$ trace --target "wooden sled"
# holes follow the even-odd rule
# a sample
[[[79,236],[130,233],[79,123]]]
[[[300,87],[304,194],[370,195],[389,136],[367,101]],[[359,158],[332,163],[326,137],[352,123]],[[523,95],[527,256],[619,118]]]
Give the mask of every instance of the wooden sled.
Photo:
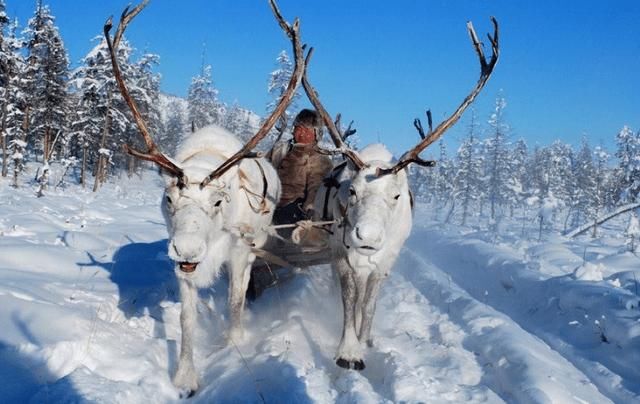
[[[329,264],[331,259],[331,252],[326,242],[312,245],[302,245],[294,243],[291,239],[283,237],[274,231],[269,237],[262,248],[254,248],[253,252],[257,257],[252,267],[250,280],[247,292],[248,300],[254,300],[258,297],[267,289],[282,283],[292,278],[300,270],[311,266]],[[279,226],[295,227],[297,224]],[[271,226],[277,228],[278,226]]]

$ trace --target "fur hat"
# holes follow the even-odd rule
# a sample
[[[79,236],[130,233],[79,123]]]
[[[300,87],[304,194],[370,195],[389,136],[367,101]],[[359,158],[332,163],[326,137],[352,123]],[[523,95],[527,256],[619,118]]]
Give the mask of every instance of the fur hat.
[[[322,128],[322,121],[319,115],[315,110],[307,109],[303,109],[298,113],[293,122],[293,126],[301,126],[318,128]]]

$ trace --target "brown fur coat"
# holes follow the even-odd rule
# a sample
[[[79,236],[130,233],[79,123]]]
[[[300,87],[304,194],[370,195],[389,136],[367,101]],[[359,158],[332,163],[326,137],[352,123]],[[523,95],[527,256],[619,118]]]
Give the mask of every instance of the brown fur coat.
[[[313,208],[316,193],[321,184],[324,177],[332,168],[332,163],[330,158],[317,152],[314,148],[314,144],[286,144],[273,153],[272,162],[276,168],[282,184],[282,193],[278,207],[287,205],[299,199],[302,200],[301,208],[305,211]]]

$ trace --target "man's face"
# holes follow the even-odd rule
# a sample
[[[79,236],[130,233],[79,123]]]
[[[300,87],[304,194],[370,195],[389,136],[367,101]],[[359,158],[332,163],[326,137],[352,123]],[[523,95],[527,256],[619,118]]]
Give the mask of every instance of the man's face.
[[[296,143],[305,144],[316,143],[315,129],[311,127],[299,126],[295,126],[293,132],[293,136]]]

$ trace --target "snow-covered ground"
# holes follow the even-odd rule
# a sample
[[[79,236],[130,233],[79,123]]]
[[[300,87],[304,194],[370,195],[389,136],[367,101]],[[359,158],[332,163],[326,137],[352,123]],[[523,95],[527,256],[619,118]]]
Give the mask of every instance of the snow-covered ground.
[[[417,205],[414,230],[381,293],[373,329],[375,346],[366,353],[367,368],[361,372],[338,369],[333,358],[340,337],[341,313],[337,284],[328,266],[314,267],[267,291],[246,312],[247,339],[237,345],[225,346],[227,280],[221,278],[213,289],[201,292],[196,347],[196,363],[202,386],[191,402],[366,403],[391,402],[640,403],[639,257],[625,251],[621,225],[614,222],[603,229],[604,237],[593,240],[586,236],[575,240],[549,235],[540,243],[533,223],[531,239],[505,226],[500,238],[471,228],[449,226],[427,220],[433,216],[426,206]],[[178,401],[178,391],[170,384],[179,350],[179,298],[175,276],[165,251],[167,235],[159,209],[161,179],[149,171],[144,177],[107,185],[95,194],[76,186],[50,191],[41,199],[27,186],[17,190],[0,181],[0,403],[51,402],[157,403]]]

